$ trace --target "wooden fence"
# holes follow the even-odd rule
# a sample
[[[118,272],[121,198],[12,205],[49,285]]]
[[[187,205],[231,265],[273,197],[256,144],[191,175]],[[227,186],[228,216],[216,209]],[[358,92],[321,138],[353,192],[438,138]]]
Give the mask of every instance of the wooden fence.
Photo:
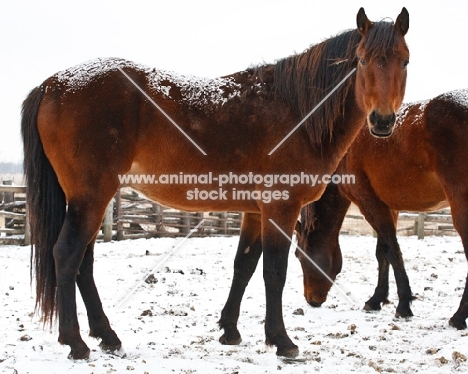
[[[138,238],[177,236],[185,236],[202,221],[200,227],[190,235],[192,236],[238,235],[240,231],[240,226],[243,214],[234,212],[196,213],[178,211],[147,200],[130,189],[122,188],[111,201],[106,211],[98,238],[105,241]],[[0,245],[9,244],[30,245],[30,240],[28,222],[26,218],[26,186],[12,186],[10,181],[4,181],[0,188]]]
[[[106,211],[101,231],[98,236],[99,240],[110,241],[137,238],[185,236],[192,231],[191,236],[239,235],[242,213],[228,212],[203,213],[199,212],[184,212],[165,207],[144,198],[129,188],[122,188],[111,201]],[[28,222],[26,218],[25,187],[6,185],[10,183],[3,181],[4,185],[0,185],[0,244],[30,244]],[[417,235],[422,238],[426,235],[456,235],[449,210],[424,214],[402,212],[399,217],[398,226],[398,235]],[[349,235],[372,234],[372,229],[355,207],[348,212],[340,233]],[[198,230],[192,230],[203,220]]]
[[[103,231],[102,238],[107,241],[112,237],[117,240],[132,238],[150,237],[185,236],[203,220],[198,230],[194,231],[190,236],[231,235],[239,235],[242,214],[234,212],[222,212],[210,213],[178,211],[158,204],[146,199],[130,189],[122,187],[108,206],[103,223]]]
[[[30,241],[28,222],[26,219],[26,188],[23,186],[12,186],[10,181],[3,181],[3,183],[0,187],[0,244],[24,244],[29,245]]]
[[[436,235],[458,235],[453,225],[449,208],[428,213],[400,212],[397,225],[397,235],[407,236],[417,235],[420,240],[425,236]],[[375,234],[371,226],[365,219],[356,206],[352,205],[345,218],[341,231],[341,235],[362,235]]]

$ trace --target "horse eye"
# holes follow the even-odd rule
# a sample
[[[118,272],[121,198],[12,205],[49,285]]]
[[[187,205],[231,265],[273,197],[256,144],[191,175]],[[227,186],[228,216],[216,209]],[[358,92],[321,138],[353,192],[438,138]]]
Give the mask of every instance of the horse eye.
[[[409,60],[405,60],[403,63],[403,68],[406,68],[409,63]]]
[[[366,59],[362,58],[360,60],[361,65],[365,66],[367,63]]]

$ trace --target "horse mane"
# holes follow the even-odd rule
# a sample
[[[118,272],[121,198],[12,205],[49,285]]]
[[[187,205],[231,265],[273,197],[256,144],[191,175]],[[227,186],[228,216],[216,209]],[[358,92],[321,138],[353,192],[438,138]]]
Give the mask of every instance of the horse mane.
[[[315,203],[316,202],[305,205],[307,206],[302,207],[301,212],[301,228],[302,234],[307,236],[310,232],[317,230],[316,223],[317,220]]]
[[[303,53],[291,56],[277,61],[274,67],[274,75],[273,92],[282,99],[289,103],[300,118],[304,118],[351,70],[357,66],[356,50],[362,38],[360,32],[356,29],[346,31],[308,48]],[[305,125],[312,143],[317,144],[332,140],[333,130],[334,125],[338,118],[343,115],[345,100],[355,80],[349,79],[321,105],[307,121]],[[366,52],[366,57],[385,56],[388,52],[397,48],[401,43],[402,38],[398,36],[392,22],[382,22],[374,22],[365,37],[362,46]],[[267,74],[269,69],[263,66],[257,68],[257,73],[261,79],[263,74]]]

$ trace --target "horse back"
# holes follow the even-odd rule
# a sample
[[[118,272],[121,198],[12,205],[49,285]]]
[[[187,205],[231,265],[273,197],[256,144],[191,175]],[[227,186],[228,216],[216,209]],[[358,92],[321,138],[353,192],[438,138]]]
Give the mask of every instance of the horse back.
[[[457,90],[448,92],[438,96],[431,100],[427,107],[425,112],[426,120],[426,128],[431,146],[436,150],[437,154],[436,164],[438,170],[442,171],[445,169],[447,171],[452,170],[468,172],[468,164],[462,161],[466,158],[466,141],[468,138],[468,90]]]

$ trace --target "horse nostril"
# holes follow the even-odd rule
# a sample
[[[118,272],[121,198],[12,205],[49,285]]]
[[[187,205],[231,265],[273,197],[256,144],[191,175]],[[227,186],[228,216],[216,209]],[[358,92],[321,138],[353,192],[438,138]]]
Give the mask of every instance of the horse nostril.
[[[393,126],[396,120],[396,115],[393,111],[391,114],[387,115],[382,115],[377,112],[374,109],[369,116],[369,119],[372,124],[372,125],[382,127],[389,127]]]

